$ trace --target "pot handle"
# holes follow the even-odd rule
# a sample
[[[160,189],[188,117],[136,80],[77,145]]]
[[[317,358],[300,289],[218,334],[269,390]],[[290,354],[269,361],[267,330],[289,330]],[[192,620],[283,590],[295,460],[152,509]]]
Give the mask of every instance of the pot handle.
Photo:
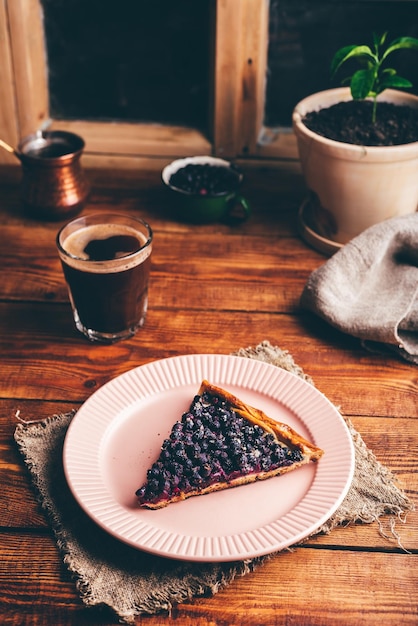
[[[244,196],[240,195],[236,195],[228,202],[228,209],[226,214],[226,218],[228,223],[240,223],[244,221],[249,217],[251,213],[251,209],[250,205],[248,201]]]

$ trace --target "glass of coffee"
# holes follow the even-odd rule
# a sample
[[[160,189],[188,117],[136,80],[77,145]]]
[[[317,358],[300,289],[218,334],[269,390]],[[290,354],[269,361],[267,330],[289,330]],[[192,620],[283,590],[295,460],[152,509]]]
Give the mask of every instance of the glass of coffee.
[[[117,214],[98,214],[76,218],[63,226],[58,233],[56,241],[65,279],[67,283],[76,328],[92,341],[96,341],[110,343],[130,337],[144,324],[148,305],[148,287],[151,259],[153,233],[149,225],[143,219]]]

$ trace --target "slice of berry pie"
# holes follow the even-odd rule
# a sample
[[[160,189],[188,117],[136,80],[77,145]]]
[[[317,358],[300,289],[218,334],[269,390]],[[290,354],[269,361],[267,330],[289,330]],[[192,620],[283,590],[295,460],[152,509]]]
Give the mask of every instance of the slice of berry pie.
[[[157,509],[190,497],[269,478],[295,469],[312,461],[318,461],[324,452],[306,440],[286,424],[275,421],[261,411],[246,404],[230,393],[204,380],[188,411],[173,426],[169,437],[163,441],[159,457],[147,471],[147,481],[136,492],[140,506],[152,509]]]

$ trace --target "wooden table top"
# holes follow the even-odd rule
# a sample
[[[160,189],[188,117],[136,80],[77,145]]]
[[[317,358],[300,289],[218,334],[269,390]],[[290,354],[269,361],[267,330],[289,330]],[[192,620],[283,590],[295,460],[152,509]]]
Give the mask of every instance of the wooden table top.
[[[221,224],[194,226],[176,221],[170,213],[157,171],[144,174],[135,189],[120,189],[116,184],[94,189],[85,213],[114,210],[144,217],[155,229],[149,310],[145,327],[129,340],[108,346],[91,344],[74,330],[65,286],[55,247],[55,236],[60,223],[45,223],[24,217],[20,212],[18,190],[14,184],[2,184],[0,208],[0,359],[0,460],[1,464],[0,623],[15,626],[113,624],[117,621],[105,611],[83,607],[68,571],[61,562],[52,533],[38,504],[13,438],[17,410],[23,420],[39,419],[79,407],[92,393],[109,380],[134,367],[168,356],[196,353],[229,353],[241,347],[254,346],[265,339],[289,352],[317,386],[352,421],[378,459],[397,475],[401,486],[414,501],[418,491],[418,369],[394,358],[366,353],[355,339],[345,336],[299,308],[299,297],[309,274],[327,260],[297,237],[296,213],[305,192],[297,174],[259,172],[248,176],[245,190],[253,206],[253,216],[243,225],[233,227]],[[197,599],[177,606],[170,616],[138,617],[136,624],[176,624],[200,626],[297,624],[301,625],[370,624],[383,625],[418,624],[418,512],[409,513],[406,524],[396,523],[404,549],[379,533],[378,524],[356,525],[313,539],[295,551],[278,555],[254,572],[237,580],[213,597]]]

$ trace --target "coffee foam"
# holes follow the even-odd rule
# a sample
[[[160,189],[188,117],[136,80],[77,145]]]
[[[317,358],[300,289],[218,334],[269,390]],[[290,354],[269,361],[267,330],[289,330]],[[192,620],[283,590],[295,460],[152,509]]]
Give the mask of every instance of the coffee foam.
[[[100,273],[108,273],[124,271],[133,268],[146,260],[151,253],[151,244],[142,249],[123,257],[111,260],[101,261],[91,261],[84,251],[88,243],[93,240],[103,240],[113,236],[127,235],[135,237],[139,242],[141,246],[145,246],[147,239],[145,235],[133,228],[126,225],[113,223],[86,226],[78,230],[71,233],[64,239],[63,232],[60,239],[61,246],[67,254],[65,256],[60,250],[60,258],[68,265],[78,270]]]

